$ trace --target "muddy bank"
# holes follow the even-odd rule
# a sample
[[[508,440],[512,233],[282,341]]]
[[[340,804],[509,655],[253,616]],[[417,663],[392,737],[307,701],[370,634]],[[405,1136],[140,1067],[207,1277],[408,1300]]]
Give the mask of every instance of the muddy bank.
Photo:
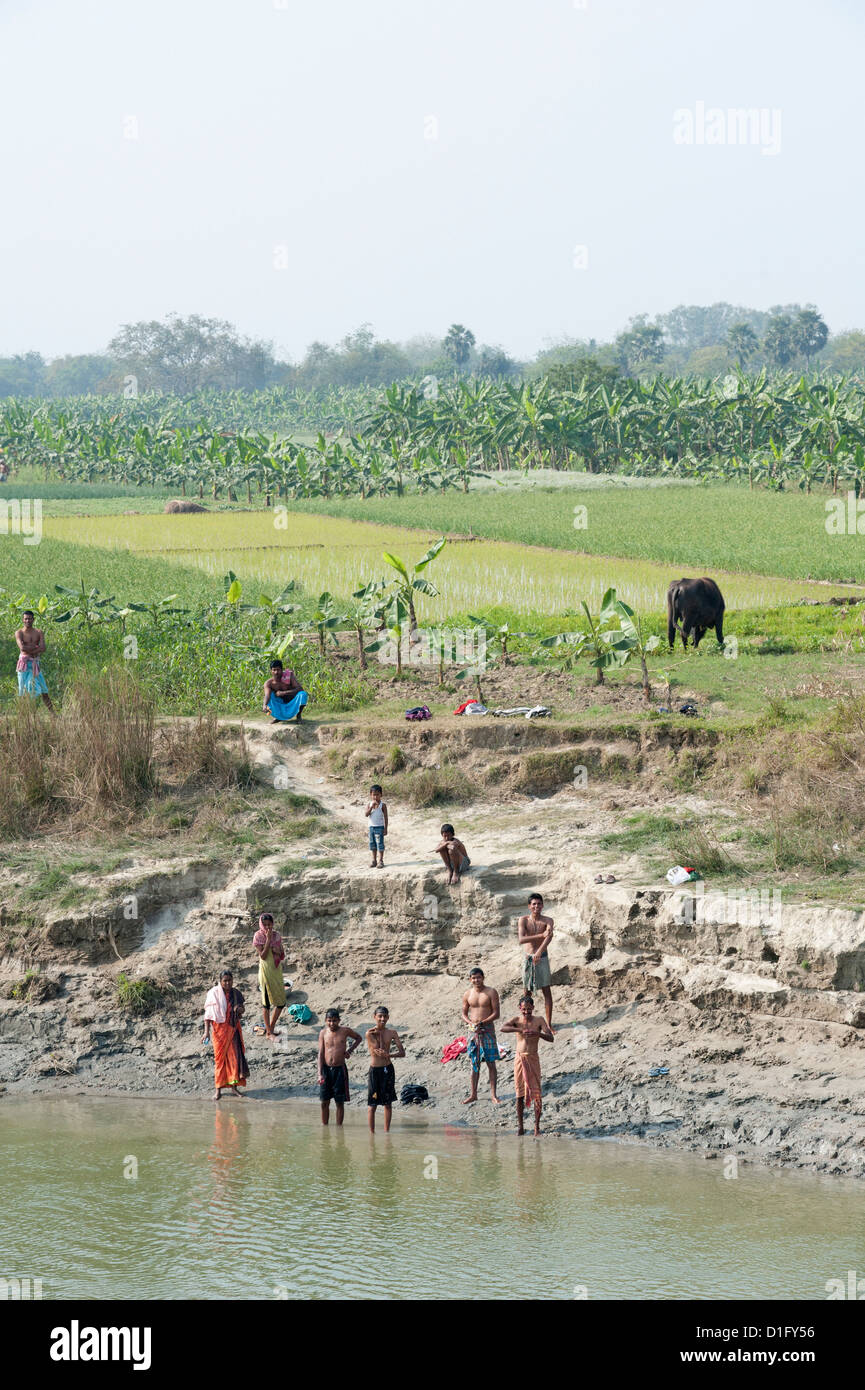
[[[132,862],[93,882],[93,902],[20,927],[6,913],[0,974],[0,1077],[8,1093],[104,1090],[119,1094],[205,1095],[212,1081],[211,1061],[201,1042],[202,999],[218,968],[229,963],[247,999],[251,1093],[275,1099],[315,1095],[316,1023],[333,1002],[355,1028],[368,1027],[375,1004],[385,1002],[407,1046],[397,1079],[428,1086],[436,1120],[488,1127],[513,1127],[512,1061],[502,1061],[502,1110],[494,1112],[482,1077],[479,1103],[466,1109],[467,1061],[440,1065],[441,1049],[463,1031],[458,1008],[469,968],[478,962],[501,994],[504,1015],[513,1015],[521,987],[515,922],[531,890],[540,889],[557,924],[552,949],[556,1040],[543,1051],[546,1129],[575,1137],[608,1138],[825,1172],[865,1175],[865,921],[858,911],[783,905],[754,896],[731,912],[729,899],[707,894],[695,904],[689,892],[648,881],[637,859],[600,859],[596,841],[614,817],[601,788],[477,804],[459,810],[475,868],[458,889],[448,889],[430,857],[441,812],[394,810],[385,871],[369,870],[358,787],[331,777],[324,750],[261,728],[252,739],[261,776],[279,777],[289,791],[316,795],[326,806],[339,843],[326,867],[285,866],[285,855],[268,857],[246,871],[210,861]],[[313,1026],[288,1025],[276,1046],[250,1031],[259,1009],[251,937],[259,910],[272,910],[286,940],[292,997],[313,1009]],[[118,1001],[119,972],[152,984],[154,1009],[138,1015]],[[364,1104],[364,1062],[359,1054],[353,1064],[355,1106]],[[617,876],[614,885],[593,883],[600,868]],[[316,845],[301,852],[315,865]]]

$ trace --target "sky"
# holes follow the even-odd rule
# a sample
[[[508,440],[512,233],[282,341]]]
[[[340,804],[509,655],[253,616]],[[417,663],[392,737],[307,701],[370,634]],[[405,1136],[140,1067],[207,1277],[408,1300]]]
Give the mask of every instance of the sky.
[[[36,349],[48,356],[103,350],[121,324],[177,313],[228,319],[243,334],[272,341],[280,355],[298,359],[312,340],[334,342],[365,321],[383,338],[443,333],[454,320],[521,358],[564,336],[609,339],[634,315],[723,300],[759,308],[786,302],[816,303],[834,332],[865,325],[860,91],[865,6],[855,0],[492,0],[0,0],[0,148],[3,177],[0,355]],[[751,130],[726,115],[739,107],[762,113]]]

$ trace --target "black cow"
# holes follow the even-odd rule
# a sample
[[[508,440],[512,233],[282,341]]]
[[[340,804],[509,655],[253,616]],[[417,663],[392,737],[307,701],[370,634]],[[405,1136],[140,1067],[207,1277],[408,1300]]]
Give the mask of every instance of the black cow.
[[[723,645],[723,619],[725,607],[721,591],[713,579],[705,578],[684,578],[670,583],[667,596],[668,628],[669,647],[674,648],[676,632],[680,632],[685,650],[689,634],[693,636],[695,649],[708,629],[714,627],[719,645]]]

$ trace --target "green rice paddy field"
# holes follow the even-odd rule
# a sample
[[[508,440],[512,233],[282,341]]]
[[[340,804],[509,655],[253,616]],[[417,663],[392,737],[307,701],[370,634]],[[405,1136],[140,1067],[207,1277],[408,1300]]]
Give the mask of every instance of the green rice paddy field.
[[[292,503],[294,510],[383,523],[425,527],[440,532],[461,532],[526,545],[660,562],[666,567],[694,572],[736,571],[798,579],[865,583],[865,535],[830,535],[826,529],[828,495],[771,492],[735,486],[620,487],[611,478],[610,487],[499,489],[395,498],[311,500]],[[586,529],[574,529],[575,507],[586,507]]]
[[[166,516],[160,513],[82,516],[54,515],[46,503],[45,540],[64,542],[62,568],[66,569],[75,546],[86,578],[86,553],[120,552],[132,576],[131,557],[152,560],[173,586],[182,581],[176,565],[218,579],[231,568],[253,589],[272,589],[293,578],[312,596],[326,590],[342,599],[386,570],[381,553],[388,549],[413,562],[442,531],[452,538],[429,573],[442,597],[419,600],[419,616],[430,622],[478,610],[505,609],[515,614],[551,617],[577,607],[583,598],[593,608],[610,585],[640,612],[663,611],[667,584],[679,572],[710,572],[720,581],[730,610],[764,608],[848,592],[843,581],[865,582],[865,538],[827,535],[823,498],[790,498],[725,489],[664,488],[561,493],[532,490],[356,502],[293,504],[290,512],[223,510],[209,514]],[[587,529],[573,529],[575,497],[584,497],[588,513]],[[26,557],[25,568],[38,567],[42,543]]]
[[[43,500],[43,540],[26,546],[19,536],[0,536],[0,583],[15,600],[57,599],[54,585],[95,587],[118,603],[154,603],[170,594],[193,615],[223,596],[223,576],[231,569],[240,577],[247,605],[295,580],[301,585],[299,610],[284,626],[302,625],[324,589],[342,601],[373,578],[393,576],[382,558],[386,549],[412,562],[443,532],[450,540],[427,573],[440,596],[418,598],[419,618],[428,625],[482,614],[527,635],[511,643],[518,657],[547,667],[556,655],[537,646],[539,637],[582,626],[581,600],[597,611],[601,595],[611,585],[646,619],[646,631],[665,633],[665,592],[672,576],[709,572],[719,580],[729,608],[726,630],[741,642],[739,661],[724,661],[709,642],[696,654],[657,654],[652,667],[675,669],[674,680],[723,703],[727,719],[755,717],[773,694],[793,697],[815,714],[839,683],[865,674],[865,604],[829,605],[829,597],[865,597],[865,537],[827,535],[824,498],[697,486],[623,487],[613,479],[608,485],[483,487],[466,494],[291,504],[291,511],[208,503],[208,514],[165,515],[165,497],[90,496],[85,485]],[[173,636],[151,633],[147,617],[130,620],[149,637],[161,707],[190,713],[202,680],[179,677],[198,660],[195,634],[183,638],[181,653]],[[64,669],[83,663],[98,670],[121,643],[117,624],[85,634],[74,624],[58,625],[47,619],[50,655]],[[216,692],[212,702],[221,712],[236,713],[249,703],[246,675]],[[361,696],[337,692],[328,706],[323,685],[318,697],[321,708],[352,709]],[[13,606],[0,644],[12,670]],[[587,507],[587,529],[573,528],[575,499]],[[260,619],[252,617],[256,642],[268,643]],[[609,677],[613,684],[635,680],[631,669]],[[591,673],[583,662],[574,679],[589,684]]]

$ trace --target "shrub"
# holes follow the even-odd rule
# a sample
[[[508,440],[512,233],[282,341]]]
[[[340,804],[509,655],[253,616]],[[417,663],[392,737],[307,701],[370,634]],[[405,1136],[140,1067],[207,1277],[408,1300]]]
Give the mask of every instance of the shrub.
[[[462,768],[442,764],[441,768],[427,768],[417,769],[395,776],[391,789],[394,800],[403,800],[413,807],[421,808],[447,804],[454,805],[470,801],[476,789],[470,778]]]
[[[154,981],[145,977],[134,980],[129,979],[125,972],[120,972],[117,981],[117,998],[120,1005],[136,1015],[145,1015],[153,1012],[162,999],[162,992]]]
[[[179,789],[205,786],[218,789],[249,785],[253,780],[251,761],[242,727],[237,730],[239,746],[237,750],[225,748],[226,733],[220,729],[217,717],[213,712],[200,714],[190,722],[175,721],[160,728],[157,737],[157,749],[161,765]]]
[[[394,744],[389,751],[387,759],[387,768],[390,773],[395,773],[404,769],[406,765],[406,759],[402,749],[399,745]]]

